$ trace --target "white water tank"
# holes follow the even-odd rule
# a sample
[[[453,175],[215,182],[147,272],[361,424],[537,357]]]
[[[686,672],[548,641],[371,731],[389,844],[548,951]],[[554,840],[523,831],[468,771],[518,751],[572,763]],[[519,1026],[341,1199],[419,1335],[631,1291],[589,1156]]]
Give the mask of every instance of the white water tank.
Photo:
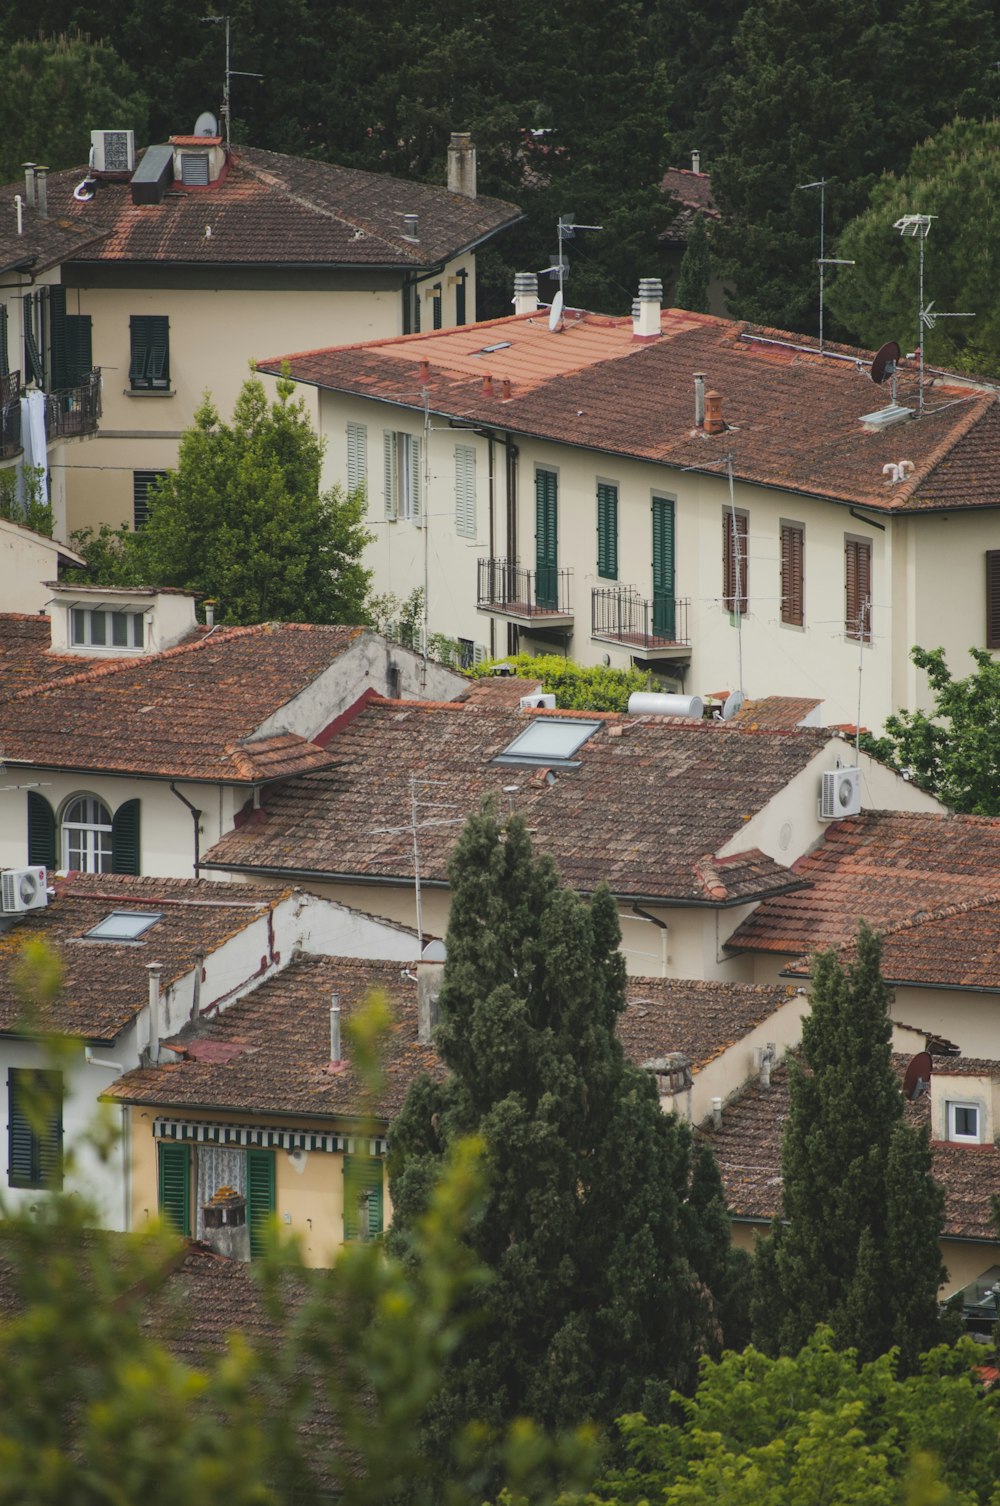
[[[635,692],[630,695],[628,703],[628,714],[633,715],[654,715],[680,717],[699,719],[703,717],[704,703],[701,697],[667,693],[643,692]]]

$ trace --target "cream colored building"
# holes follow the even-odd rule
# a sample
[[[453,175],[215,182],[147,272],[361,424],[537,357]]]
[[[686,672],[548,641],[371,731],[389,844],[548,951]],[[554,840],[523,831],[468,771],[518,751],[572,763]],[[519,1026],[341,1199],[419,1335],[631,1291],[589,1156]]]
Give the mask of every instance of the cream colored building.
[[[1000,424],[996,391],[968,380],[929,372],[921,395],[914,366],[900,361],[894,406],[888,383],[874,384],[865,352],[819,351],[806,340],[659,306],[658,283],[642,283],[633,321],[569,310],[552,324],[528,277],[519,274],[515,316],[449,333],[421,335],[353,350],[315,351],[290,359],[295,380],[318,389],[329,481],[367,480],[375,588],[403,598],[427,582],[429,631],[457,639],[466,658],[522,650],[566,653],[580,662],[649,666],[673,688],[704,695],[721,689],[819,698],[828,721],[880,727],[890,710],[928,703],[926,680],[909,660],[912,645],[943,646],[956,673],[969,671],[968,647],[1000,647]]]

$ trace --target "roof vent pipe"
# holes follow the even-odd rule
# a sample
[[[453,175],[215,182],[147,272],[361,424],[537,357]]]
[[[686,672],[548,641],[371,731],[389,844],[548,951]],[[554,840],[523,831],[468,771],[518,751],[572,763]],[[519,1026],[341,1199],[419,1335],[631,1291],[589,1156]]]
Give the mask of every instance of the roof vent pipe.
[[[514,296],[513,301],[515,315],[535,314],[538,309],[538,277],[536,273],[530,272],[517,272],[514,279]]]
[[[160,1010],[161,997],[160,990],[160,980],[163,964],[159,962],[150,962],[146,967],[148,978],[149,1028],[149,1055],[151,1063],[158,1064],[160,1057],[160,1033],[161,1029]]]
[[[693,174],[700,175],[700,151],[696,149],[691,151],[691,170]]]
[[[712,1107],[712,1114],[713,1128],[717,1131],[721,1130],[723,1124],[722,1105],[722,1101],[721,1097],[713,1097],[711,1101]]]
[[[40,217],[47,218],[48,214],[47,195],[47,180],[48,166],[38,166],[35,170],[37,195],[37,210]]]
[[[205,616],[206,626],[210,629],[214,628],[215,624],[215,606],[214,602],[209,601],[205,603]]]
[[[694,373],[695,399],[695,425],[700,428],[704,426],[705,420],[705,378],[703,373]]]
[[[33,208],[35,204],[35,163],[26,161],[23,165],[25,182],[25,202],[29,208]]]
[[[335,1065],[341,1063],[341,1020],[340,997],[338,992],[333,992],[331,996],[330,1015],[330,1056],[331,1064]]]
[[[658,278],[642,278],[639,283],[638,298],[639,309],[637,327],[634,326],[634,334],[640,338],[649,338],[658,337],[661,332],[660,314],[663,291],[662,281]]]
[[[408,213],[403,215],[404,226],[403,239],[414,242],[418,241],[418,215],[414,213]]]
[[[17,232],[18,236],[23,236],[23,217],[24,201],[22,195],[16,193],[15,200],[17,227]]]

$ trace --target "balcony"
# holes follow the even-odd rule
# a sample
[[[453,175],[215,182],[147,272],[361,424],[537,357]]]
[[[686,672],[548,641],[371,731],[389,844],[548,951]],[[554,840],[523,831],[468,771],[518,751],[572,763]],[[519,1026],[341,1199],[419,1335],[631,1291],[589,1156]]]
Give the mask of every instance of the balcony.
[[[641,662],[690,658],[691,648],[688,623],[690,600],[656,596],[652,601],[643,599],[633,587],[621,586],[610,588],[593,588],[592,593],[592,616],[591,637],[628,650],[634,659]]]
[[[45,411],[46,438],[49,442],[96,433],[101,415],[101,372],[96,367],[82,384],[46,394]]]
[[[19,396],[20,386],[20,371],[7,374],[0,374],[0,459],[10,459],[22,450],[21,435],[21,409]]]
[[[536,631],[552,628],[572,627],[574,619],[572,604],[572,570],[546,566],[533,572],[514,561],[493,558],[478,560],[477,609],[525,625]]]

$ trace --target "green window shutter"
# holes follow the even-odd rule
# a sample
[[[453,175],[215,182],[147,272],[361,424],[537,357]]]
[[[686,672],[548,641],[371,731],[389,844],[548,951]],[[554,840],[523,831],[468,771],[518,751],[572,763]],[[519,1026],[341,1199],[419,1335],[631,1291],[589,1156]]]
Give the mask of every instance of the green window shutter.
[[[190,1154],[188,1146],[182,1143],[158,1142],[159,1208],[161,1216],[178,1233],[188,1238],[191,1234],[190,1195]]]
[[[614,580],[618,578],[618,487],[605,483],[597,483],[598,534],[598,576]]]
[[[652,561],[654,633],[672,638],[675,631],[675,523],[674,503],[670,498],[654,497],[652,501]]]
[[[344,1156],[344,1240],[373,1239],[379,1237],[383,1231],[383,1164],[380,1159],[351,1156]]]
[[[169,321],[167,316],[131,316],[130,321],[131,356],[129,374],[131,386],[137,389],[167,389],[169,385]]]
[[[273,1150],[261,1149],[248,1149],[246,1153],[247,1167],[247,1221],[250,1233],[250,1248],[251,1258],[257,1258],[264,1252],[264,1237],[268,1224],[274,1215],[276,1206],[275,1183],[275,1158]]]
[[[92,321],[89,315],[67,316],[65,323],[67,358],[66,385],[70,387],[82,386],[88,379],[93,368],[92,341]]]
[[[396,434],[392,431],[383,431],[384,465],[384,505],[385,517],[391,520],[397,518],[398,508],[398,472]]]
[[[536,474],[536,602],[539,607],[554,609],[558,604],[558,590],[557,567],[558,549],[557,526],[558,478],[555,472],[539,469]]]
[[[0,305],[0,375],[8,375],[10,370],[8,353],[7,332],[8,319],[7,310],[5,305]]]
[[[462,325],[466,324],[467,310],[467,273],[464,269],[458,272],[456,279],[456,325]]]
[[[151,512],[154,500],[149,491],[167,474],[162,471],[143,470],[133,472],[133,527],[136,532],[147,523]]]
[[[411,504],[411,517],[414,522],[419,522],[422,515],[421,482],[421,442],[419,438],[411,437],[409,447],[409,463],[410,471],[409,480]]]
[[[52,390],[62,390],[74,384],[70,380],[68,342],[67,338],[66,289],[60,285],[51,285],[49,289],[49,336],[51,359],[51,378],[50,385]]]
[[[28,829],[28,863],[54,870],[58,867],[56,845],[56,820],[54,811],[47,799],[35,791],[29,791],[27,797]]]
[[[36,301],[31,293],[23,296],[24,360],[24,370],[23,379],[25,383],[33,380],[39,388],[44,388],[44,372],[41,354],[35,332],[35,311]]]
[[[62,1116],[63,1084],[61,1072],[10,1068],[8,1076],[8,1183],[14,1187],[32,1187],[58,1190],[62,1185],[62,1151],[63,1131]]]
[[[440,283],[433,284],[432,310],[433,330],[439,330],[442,328],[443,316],[443,304],[442,287]]]
[[[112,819],[112,873],[138,875],[141,871],[141,828],[140,813],[141,803],[138,798],[123,803],[117,810]]]

